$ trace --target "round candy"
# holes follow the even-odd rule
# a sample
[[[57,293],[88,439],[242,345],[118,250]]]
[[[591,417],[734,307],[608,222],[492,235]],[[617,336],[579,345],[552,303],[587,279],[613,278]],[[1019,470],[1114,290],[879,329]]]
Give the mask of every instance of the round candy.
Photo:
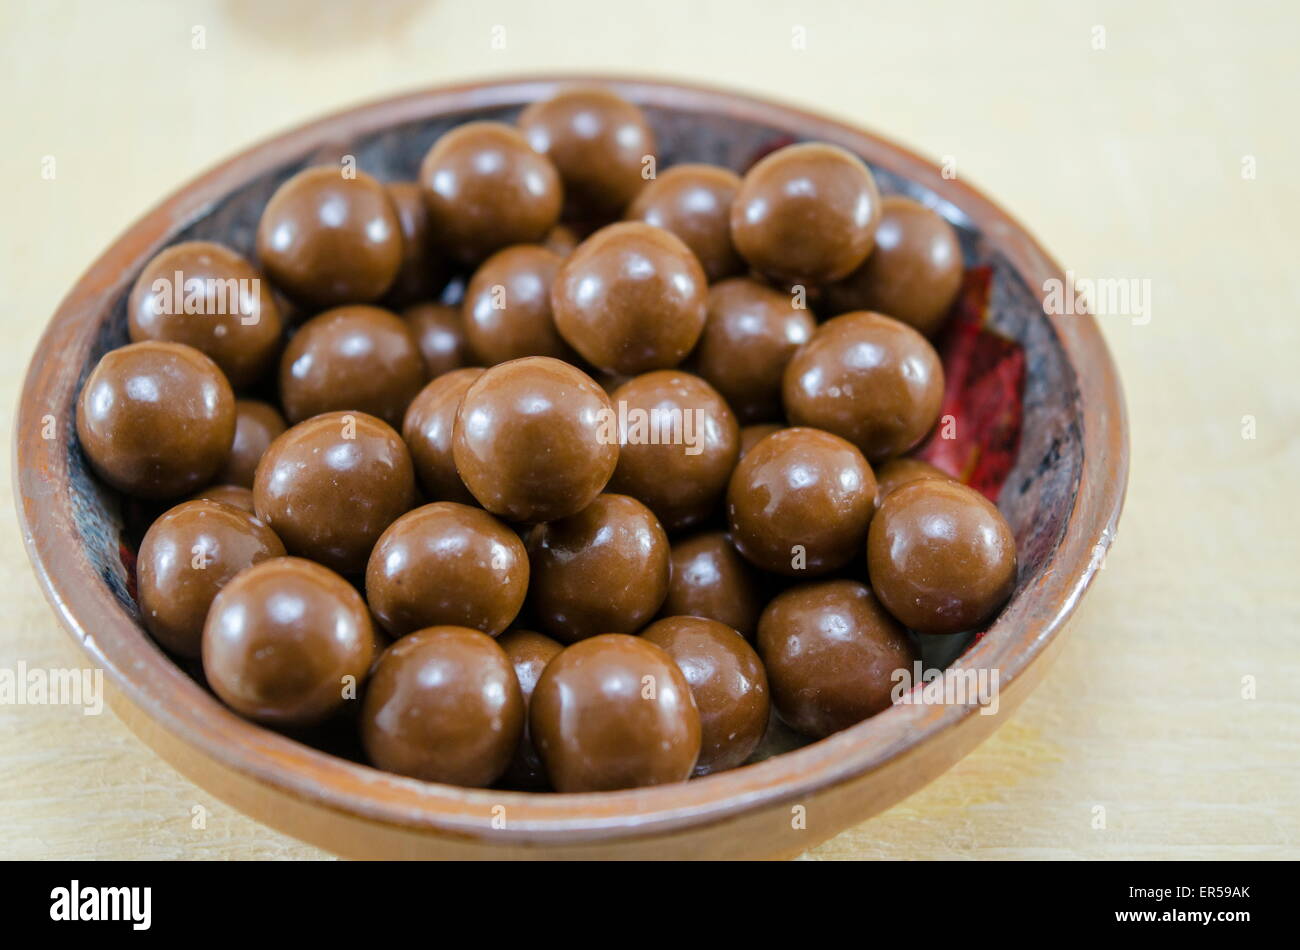
[[[549,99],[531,104],[519,117],[518,124],[531,147],[550,158],[562,179],[569,210],[577,217],[613,218],[619,215],[646,183],[643,172],[655,150],[655,137],[640,109],[613,92],[599,88],[576,88],[563,91]]]
[[[466,391],[484,372],[482,368],[468,367],[450,371],[433,380],[417,395],[408,408],[403,424],[402,435],[410,451],[415,471],[425,492],[435,501],[445,500],[473,504],[475,500],[457,472],[452,447],[455,419]]]
[[[670,575],[667,595],[661,609],[662,616],[697,616],[717,621],[751,638],[764,603],[757,573],[739,554],[724,532],[709,532],[676,542],[670,550]]]
[[[801,584],[777,596],[764,611],[758,627],[758,648],[766,668],[774,704],[783,719],[794,729],[813,738],[821,738],[851,726],[890,707],[897,669],[913,674],[913,664],[921,658],[902,628],[886,613],[866,585],[849,579]]]
[[[146,627],[165,648],[183,656],[196,659],[200,654],[204,621],[216,593],[241,570],[264,560],[285,555],[284,546],[269,528],[250,514],[226,504],[205,499],[184,502],[161,515],[145,534],[138,551],[137,576],[140,611]]]
[[[424,360],[427,378],[434,378],[462,366],[466,361],[466,349],[465,336],[459,308],[435,303],[421,303],[410,306],[401,312]]]
[[[216,478],[217,482],[251,488],[257,464],[272,441],[287,429],[287,424],[275,407],[262,401],[238,399],[235,406],[236,422],[230,454],[225,466]]]
[[[245,258],[220,244],[193,240],[167,247],[147,263],[131,290],[128,306],[128,330],[131,341],[166,341],[191,345],[213,359],[235,388],[254,384],[275,364],[283,322],[269,284]]]
[[[702,736],[701,751],[693,772],[699,776],[738,767],[748,759],[764,736],[768,725],[770,709],[767,679],[763,665],[752,647],[736,630],[716,621],[688,616],[675,616],[659,620],[642,631],[641,638],[665,650],[679,666],[689,685],[700,717]]]
[[[528,546],[531,568],[529,596],[531,616],[545,632],[566,644],[607,632],[636,632],[654,616],[666,598],[669,576],[669,544],[662,527],[649,509],[631,497],[605,493],[576,515],[537,526],[530,536]]]
[[[409,452],[398,434],[383,421],[361,412],[336,412],[316,416],[287,430],[271,444],[256,471],[254,490],[256,514],[274,530],[291,553],[307,557],[347,574],[363,570],[374,544],[387,527],[414,504],[414,476]]]
[[[526,630],[510,630],[496,640],[512,663],[524,703],[524,726],[519,745],[504,777],[504,782],[510,787],[527,789],[544,787],[547,783],[545,772],[532,740],[528,719],[528,712],[536,685],[545,668],[563,649],[561,644],[539,633]]]
[[[403,246],[400,222],[384,187],[371,176],[360,171],[348,178],[340,167],[320,166],[303,170],[280,186],[266,205],[257,229],[257,253],[264,269],[275,284],[299,302],[319,308],[374,301],[390,288],[402,264]]]
[[[419,176],[434,233],[448,253],[464,263],[474,263],[509,245],[541,242],[557,222],[562,204],[560,179],[552,163],[533,149],[517,129],[499,122],[476,121],[459,126],[438,139],[423,160]]]
[[[873,235],[880,216],[881,201],[872,173],[861,160],[839,147],[815,142],[786,146],[762,158],[745,176],[731,210],[732,238],[739,253],[758,271],[790,282],[816,284],[845,277],[865,261],[873,246]]]
[[[668,230],[681,239],[698,258],[710,283],[741,272],[744,266],[732,243],[730,228],[730,208],[740,185],[740,177],[728,169],[706,164],[680,164],[669,168],[645,186],[629,208],[626,217]]]
[[[530,357],[498,365],[486,371],[465,391],[452,437],[455,466],[468,489],[488,511],[511,520],[529,522],[549,521],[571,515],[587,507],[605,486],[617,463],[618,445],[608,397],[590,377],[569,364],[547,357]]]
[[[629,495],[647,504],[670,533],[699,523],[713,513],[726,488],[739,452],[739,428],[733,413],[718,393],[698,376],[675,370],[666,370],[639,375],[613,391],[610,398],[620,417],[620,451],[610,490]]]
[[[285,349],[280,366],[280,394],[286,415],[292,423],[334,410],[354,410],[372,414],[395,426],[400,424],[407,407],[425,383],[426,366],[407,324],[392,312],[372,306],[346,306],[327,311],[304,323]]]
[[[343,578],[319,564],[298,558],[282,557],[264,561],[239,573],[217,594],[207,618],[202,637],[202,662],[207,681],[222,701],[247,718],[276,727],[309,726],[323,721],[359,695],[374,655],[375,637],[365,602]]]
[[[637,637],[616,633],[600,635],[570,646],[548,663],[533,693],[530,714],[531,735],[551,783],[558,792],[590,792],[649,786],[689,779],[701,749],[701,721],[685,677],[670,656],[655,645]]]
[[[402,252],[398,272],[385,297],[386,302],[398,307],[434,298],[446,283],[449,275],[435,242],[435,237],[420,185],[414,182],[396,182],[384,185],[397,218],[402,239]]]
[[[572,360],[573,353],[556,330],[551,307],[551,289],[563,258],[539,245],[518,245],[500,251],[488,258],[475,273],[467,288],[463,305],[463,322],[465,335],[476,363],[491,365],[526,356],[544,356]]]
[[[244,511],[255,516],[254,498],[252,490],[243,486],[227,484],[214,484],[206,487],[190,496],[187,501],[205,500],[224,503]]]
[[[411,633],[386,649],[376,664],[366,693],[362,713],[362,738],[367,757],[378,768],[428,781],[475,787],[489,786],[502,775],[519,745],[523,727],[524,704],[510,660],[495,640],[478,631],[456,626],[436,626]]]
[[[80,444],[97,474],[116,489],[142,498],[159,499],[180,497],[209,482],[227,462],[235,430],[235,398],[225,377],[212,360],[194,348],[178,343],[145,342],[127,345],[104,354],[85,382],[77,402],[76,427]]]
[[[874,249],[863,265],[843,280],[825,288],[831,313],[867,310],[884,313],[909,325],[929,337],[940,328],[960,290],[964,267],[960,243],[953,227],[937,213],[911,199],[894,196],[883,199],[880,220],[875,232]]]
[[[791,576],[815,576],[845,566],[861,549],[874,509],[876,483],[870,466],[853,445],[830,433],[808,428],[786,428],[762,439],[737,465],[727,491],[727,507],[732,539],[739,551],[750,561],[763,569]]]
[[[369,558],[365,584],[367,601],[377,620],[389,634],[397,638],[419,628],[444,625],[463,626],[479,630],[494,637],[503,632],[518,613],[527,591],[529,570],[527,551],[517,534],[482,510],[451,502],[440,502],[419,507],[395,520],[380,537]]]
[[[813,336],[816,324],[810,312],[796,307],[792,296],[746,278],[734,278],[711,286],[709,293],[707,322],[693,357],[694,368],[726,399],[742,422],[758,422],[780,417],[782,413],[781,397],[782,375],[794,352]]]
[[[878,510],[885,497],[897,488],[917,480],[928,479],[952,480],[949,475],[929,463],[919,459],[908,457],[899,457],[890,460],[874,470],[877,481],[876,506]]]
[[[624,222],[601,229],[581,244],[563,264],[552,291],[553,312],[559,333],[583,358],[603,371],[631,374],[672,367],[682,361],[698,341],[706,320],[707,281],[701,266],[687,246],[673,234],[640,222]]]
[[[795,354],[786,367],[783,383],[784,404],[791,424],[821,428],[852,441],[873,463],[907,452],[925,437],[938,419],[944,390],[944,372],[937,353],[927,340],[909,326],[881,314],[854,311],[821,324],[811,340]]]
[[[1015,586],[1017,571],[1016,545],[1011,529],[996,507],[980,493],[954,481],[929,478],[897,488],[884,499],[872,523],[867,544],[868,569],[873,588],[886,608],[904,625],[921,633],[948,634],[975,629],[991,619],[1009,598]]]

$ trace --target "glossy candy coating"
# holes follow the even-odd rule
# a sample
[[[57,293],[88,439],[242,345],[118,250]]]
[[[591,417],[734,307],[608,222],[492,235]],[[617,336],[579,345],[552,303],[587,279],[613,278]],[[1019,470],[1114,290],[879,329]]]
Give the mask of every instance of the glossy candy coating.
[[[213,359],[235,388],[253,385],[275,365],[284,321],[269,283],[245,258],[222,245],[204,241],[190,241],[166,247],[146,264],[131,291],[128,303],[128,332],[132,342],[163,341],[191,345]]]
[[[1016,542],[1010,528],[996,507],[977,491],[954,481],[929,478],[915,481],[891,492],[883,501],[870,529],[867,546],[868,568],[873,588],[883,604],[903,625],[923,633],[947,634],[976,629],[991,619],[1011,595],[1017,576]]]
[[[267,203],[257,229],[257,254],[263,268],[274,283],[296,301],[320,309],[352,303],[366,303],[380,298],[392,285],[404,260],[401,224],[386,189],[370,175],[358,171],[346,178],[343,168],[330,165],[307,168],[282,184]]]
[[[821,430],[796,427],[781,430],[762,439],[738,464],[728,486],[727,505],[731,536],[737,548],[750,562],[763,569],[791,576],[815,576],[842,567],[860,552],[874,509],[876,485],[872,470],[860,452],[847,441]]]
[[[201,352],[183,344],[151,341],[127,345],[106,353],[87,378],[77,401],[76,424],[80,445],[98,475],[116,489],[141,498],[162,499],[180,497],[211,481],[228,459],[235,430],[235,400],[230,385],[216,364]]]
[[[543,631],[561,642],[570,643],[605,632],[636,632],[659,611],[667,592],[669,572],[669,543],[661,525],[648,508],[631,497],[605,493],[576,515],[537,526],[529,536],[528,548],[531,566],[530,615]]]
[[[227,504],[208,500],[190,500],[170,509],[153,522],[140,544],[137,560],[137,583],[141,616],[150,633],[168,650],[190,659],[200,656],[204,621],[216,593],[240,571],[256,563],[286,554],[284,547],[269,527],[248,513]]]
[[[462,399],[453,434],[454,464],[470,493],[490,512],[513,521],[536,522],[568,517],[589,505],[606,485],[618,459],[617,437],[610,424],[610,403],[604,391],[582,371],[561,361],[545,357],[529,357],[494,366],[472,383]]]
[[[370,556],[366,573],[366,599],[377,620],[388,633],[396,638],[423,627],[448,625],[469,627],[496,637],[513,621],[523,603],[528,584],[529,570],[527,553],[521,540],[514,532],[481,509],[450,502],[438,502],[415,509],[398,518],[381,535]]]
[[[688,682],[672,658],[664,650],[641,638],[622,634],[603,634],[570,646],[547,665],[532,695],[530,714],[531,734],[552,786],[561,793],[591,792],[658,785],[689,779],[701,750],[701,724]]]
[[[774,704],[782,717],[794,729],[813,738],[821,738],[849,727],[890,707],[897,669],[914,676],[913,663],[920,658],[901,626],[885,611],[865,584],[850,580],[834,580],[799,585],[778,595],[765,610],[758,626],[758,648],[766,669]]]
[[[257,469],[253,488],[257,515],[273,529],[291,553],[315,560],[345,574],[363,571],[374,544],[386,528],[415,503],[414,474],[409,452],[398,434],[383,421],[361,412],[336,412],[316,416],[287,430],[271,444]]]
[[[354,410],[371,414],[394,426],[400,425],[408,405],[426,382],[426,365],[408,325],[391,311],[371,306],[357,305],[331,309],[306,322],[287,345],[282,357],[280,371],[280,394],[286,417],[294,423],[328,411]]]
[[[753,648],[736,630],[716,621],[688,616],[677,616],[660,619],[642,631],[641,638],[660,647],[674,659],[688,682],[700,717],[702,734],[701,751],[693,773],[698,776],[737,767],[747,760],[762,739],[768,726],[770,707],[767,679],[762,663]]]
[[[493,639],[478,631],[456,626],[437,626],[410,633],[386,649],[374,668],[361,712],[362,741],[368,758],[376,767],[427,781],[474,787],[488,786],[502,775],[518,747],[523,728],[524,703],[510,659]]]
[[[854,311],[821,324],[811,340],[794,355],[787,366],[783,381],[783,400],[791,424],[825,429],[853,442],[873,463],[903,454],[919,444],[938,420],[944,389],[943,367],[932,345],[914,329],[885,315]]]
[[[219,697],[243,716],[276,728],[318,724],[356,699],[369,672],[376,640],[366,606],[360,595],[342,577],[318,564],[292,556],[265,560],[239,573],[217,593],[205,624],[202,643],[203,667],[207,680]]]
[[[676,366],[688,355],[698,340],[706,319],[707,279],[697,259],[680,239],[668,232],[640,222],[625,222],[605,227],[584,241],[564,262],[552,290],[553,313],[558,332],[584,359],[603,371],[634,374]]]

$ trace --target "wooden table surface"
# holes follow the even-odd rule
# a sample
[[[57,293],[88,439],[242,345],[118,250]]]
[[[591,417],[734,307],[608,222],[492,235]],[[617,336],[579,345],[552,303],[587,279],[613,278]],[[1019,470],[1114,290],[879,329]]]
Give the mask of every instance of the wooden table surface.
[[[135,216],[198,172],[256,140],[327,111],[401,90],[515,73],[593,69],[706,81],[799,103],[881,131],[936,159],[952,155],[958,170],[1025,222],[1061,262],[1081,277],[1149,280],[1150,322],[1107,316],[1102,325],[1126,386],[1132,433],[1132,476],[1118,540],[1045,683],[996,735],[939,780],[886,813],[808,852],[811,858],[1297,858],[1300,850],[1300,523],[1292,480],[1300,469],[1300,329],[1296,269],[1300,255],[1296,41],[1300,7],[1278,3],[800,3],[687,0],[638,4],[520,2],[239,0],[115,3],[9,1],[0,6],[0,209],[0,430],[7,445],[25,364],[46,321],[72,281]],[[0,858],[307,858],[327,855],[245,818],[181,777],[132,737],[111,713],[89,718],[72,707],[0,705]],[[74,654],[37,588],[11,514],[0,529],[0,668],[63,666]],[[194,806],[208,810],[205,828],[192,827]]]

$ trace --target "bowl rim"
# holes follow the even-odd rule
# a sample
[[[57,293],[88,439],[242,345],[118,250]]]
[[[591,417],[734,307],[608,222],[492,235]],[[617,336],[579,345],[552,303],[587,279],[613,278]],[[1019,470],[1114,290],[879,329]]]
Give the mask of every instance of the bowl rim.
[[[332,143],[426,117],[527,103],[568,85],[589,83],[610,87],[643,106],[722,115],[780,127],[801,138],[833,141],[918,184],[955,206],[1003,252],[1041,302],[1044,279],[1066,280],[1064,273],[1028,232],[996,204],[960,179],[944,177],[928,160],[879,135],[801,108],[716,86],[621,75],[564,73],[500,78],[418,90],[352,106],[259,142],[181,186],[114,240],[72,287],[50,321],[29,364],[17,413],[13,452],[15,499],[24,543],[41,587],[64,626],[121,693],[158,725],[207,757],[261,783],[318,806],[406,829],[512,844],[572,843],[668,833],[807,798],[819,791],[876,769],[977,713],[976,705],[899,705],[836,735],[742,768],[675,785],[590,794],[544,794],[463,788],[408,779],[322,752],[237,717],[163,653],[125,611],[89,562],[71,518],[68,467],[62,441],[41,438],[42,416],[70,421],[79,375],[101,322],[90,322],[167,239],[236,186]],[[1006,689],[1040,656],[1076,608],[1114,537],[1127,482],[1129,455],[1126,409],[1118,376],[1094,316],[1046,314],[1077,379],[1082,426],[1081,470],[1074,502],[1059,542],[1032,584],[1020,590],[987,633],[952,664],[955,669],[997,668]],[[491,827],[498,805],[511,816],[503,829]]]

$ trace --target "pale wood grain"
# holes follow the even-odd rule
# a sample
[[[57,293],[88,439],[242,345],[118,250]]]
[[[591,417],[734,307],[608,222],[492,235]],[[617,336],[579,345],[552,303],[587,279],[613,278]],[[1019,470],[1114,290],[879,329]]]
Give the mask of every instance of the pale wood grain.
[[[1289,116],[1300,93],[1291,47],[1300,15],[1285,4],[1091,4],[1071,12],[1034,4],[777,3],[729,5],[693,0],[630,6],[612,23],[597,0],[565,4],[412,2],[377,4],[228,2],[52,5],[21,0],[0,6],[2,178],[0,436],[10,444],[15,393],[41,327],[75,277],[135,216],[199,171],[261,137],[336,107],[416,86],[540,70],[602,69],[710,81],[794,101],[878,129],[937,159],[943,156],[1024,221],[1066,266],[1083,276],[1150,279],[1154,318],[1142,327],[1123,317],[1102,321],[1126,385],[1132,432],[1132,479],[1120,536],[1101,578],[1080,609],[1056,668],[1010,723],[944,777],[888,812],[812,850],[808,857],[1251,858],[1300,856],[1300,519],[1291,482],[1300,466],[1297,303],[1300,135]],[[186,781],[131,737],[110,713],[91,718],[67,707],[0,706],[0,857],[321,858],[329,856],[248,820]],[[38,592],[10,514],[0,535],[0,668],[64,666],[76,656]],[[1256,156],[1258,179],[1242,179],[1242,156]],[[794,26],[806,28],[807,51],[790,49]],[[1258,698],[1242,699],[1242,676],[1256,677]],[[494,25],[505,26],[506,49],[489,48]],[[1106,27],[1106,50],[1092,50],[1093,26]],[[192,27],[204,27],[207,49],[191,49]],[[1241,438],[1245,415],[1256,417],[1257,438]],[[40,178],[45,155],[57,161],[54,181]],[[206,808],[206,828],[193,828],[193,808]],[[1105,807],[1106,828],[1094,828],[1095,807]]]

